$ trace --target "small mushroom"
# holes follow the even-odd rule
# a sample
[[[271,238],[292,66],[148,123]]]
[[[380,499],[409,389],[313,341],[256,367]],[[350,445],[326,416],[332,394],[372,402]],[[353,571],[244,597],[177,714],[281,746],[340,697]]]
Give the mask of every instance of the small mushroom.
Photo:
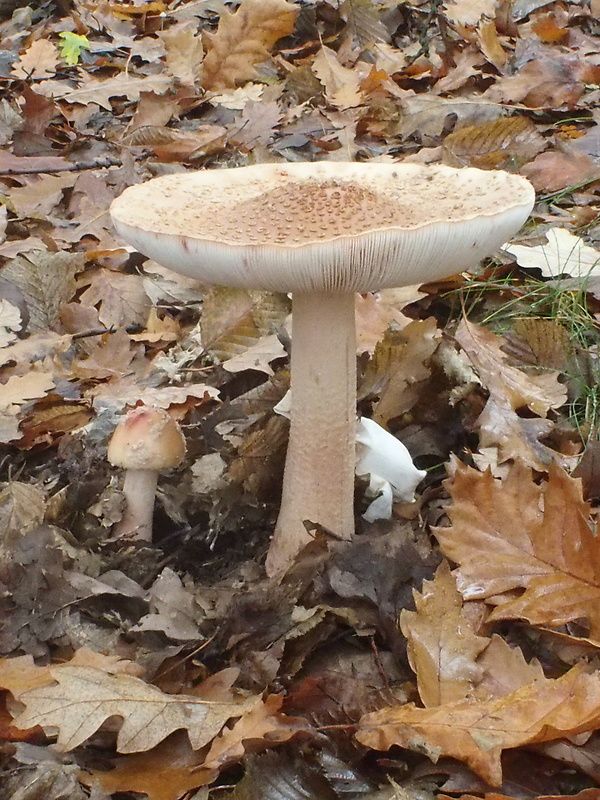
[[[144,254],[175,271],[208,282],[249,289],[293,293],[292,374],[292,412],[281,509],[267,559],[267,571],[272,575],[283,574],[310,537],[304,521],[319,523],[339,537],[349,540],[354,530],[353,498],[356,433],[356,359],[354,293],[435,281],[469,269],[497,249],[520,228],[534,205],[534,189],[523,177],[503,172],[412,164],[319,162],[315,163],[269,164],[164,176],[129,188],[110,206],[114,225],[123,238]]]
[[[122,519],[116,526],[115,535],[143,541],[151,541],[154,504],[159,472],[177,466],[185,455],[185,440],[177,423],[165,410],[153,407],[138,407],[129,412],[116,427],[109,444],[107,456],[111,465],[126,469],[123,490],[126,500],[126,508]]]

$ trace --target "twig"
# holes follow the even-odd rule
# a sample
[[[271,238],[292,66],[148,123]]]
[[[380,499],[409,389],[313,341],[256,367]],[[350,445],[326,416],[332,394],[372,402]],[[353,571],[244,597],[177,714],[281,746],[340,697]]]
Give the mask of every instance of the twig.
[[[90,170],[122,165],[121,161],[112,157],[99,158],[93,161],[69,162],[65,161],[59,164],[59,157],[26,157],[30,164],[29,166],[16,166],[12,168],[0,168],[0,176],[8,176],[28,174],[35,174]],[[36,165],[30,163],[34,160],[38,162]],[[42,162],[51,162],[45,164]]]

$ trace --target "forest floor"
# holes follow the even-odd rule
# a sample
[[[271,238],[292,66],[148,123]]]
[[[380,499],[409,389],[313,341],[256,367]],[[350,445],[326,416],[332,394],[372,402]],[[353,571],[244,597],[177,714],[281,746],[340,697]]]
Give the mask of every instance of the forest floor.
[[[600,539],[596,534],[600,446],[600,3],[532,0],[301,0],[243,0],[238,7],[219,0],[59,0],[15,9],[0,4],[0,74],[4,89],[0,105],[0,680],[0,800],[306,800],[574,797],[600,799]],[[288,422],[272,410],[289,389],[289,297],[213,287],[180,277],[128,248],[111,226],[107,208],[126,187],[155,176],[200,169],[312,160],[438,163],[521,173],[537,191],[535,211],[516,239],[475,271],[439,283],[357,296],[359,411],[397,436],[426,473],[413,504],[395,502],[391,520],[365,522],[364,479],[357,484],[357,535],[345,543],[319,531],[281,582],[266,579],[263,563],[278,510]],[[124,508],[122,473],[105,459],[108,440],[125,411],[141,404],[161,407],[180,423],[188,445],[184,464],[160,477],[151,544],[114,535]]]

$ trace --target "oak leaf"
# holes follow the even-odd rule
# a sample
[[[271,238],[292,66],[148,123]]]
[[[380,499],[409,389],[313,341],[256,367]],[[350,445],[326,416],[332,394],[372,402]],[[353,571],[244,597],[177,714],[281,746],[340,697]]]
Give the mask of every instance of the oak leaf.
[[[434,580],[424,582],[422,592],[413,591],[416,611],[403,610],[401,614],[401,629],[407,639],[407,650],[410,665],[417,677],[419,695],[424,705],[428,707],[463,699],[474,684],[479,683],[483,675],[482,668],[475,663],[478,656],[487,646],[489,642],[487,638],[476,635],[463,610],[461,597],[447,563],[443,562],[437,571]]]
[[[284,0],[242,0],[236,12],[232,13],[224,9],[221,15],[218,28],[215,33],[204,33],[204,40],[206,52],[202,70],[202,86],[209,90],[232,88],[243,84],[253,79],[256,74],[254,65],[268,59],[270,50],[279,39],[292,33],[299,6]]]
[[[545,417],[551,409],[558,408],[567,401],[567,388],[558,381],[558,373],[547,371],[532,375],[510,365],[507,356],[502,350],[503,338],[482,327],[464,320],[460,324],[456,333],[456,339],[469,358],[475,370],[489,393],[488,401],[476,424],[480,432],[480,448],[497,447],[500,463],[509,459],[520,458],[535,469],[546,470],[550,462],[559,455],[541,443],[540,438],[552,431],[553,423]],[[516,411],[525,407],[538,416],[533,418],[519,416]]]
[[[395,745],[424,752],[434,761],[443,756],[450,756],[464,762],[491,786],[502,784],[501,754],[503,750],[529,744],[551,741],[600,727],[600,675],[586,673],[580,664],[560,678],[534,680],[505,696],[477,702],[468,699],[426,709],[416,707],[412,704],[386,708],[364,716],[360,721],[357,738],[361,744],[374,749],[386,750]]]
[[[144,289],[142,276],[136,275],[129,275],[106,269],[102,269],[94,274],[89,286],[81,296],[80,302],[91,306],[100,305],[99,318],[102,323],[108,327],[126,325],[137,323],[142,324],[146,322],[151,307],[151,303]]]
[[[53,686],[34,689],[20,696],[20,701],[25,704],[25,711],[15,719],[15,726],[23,728],[31,728],[39,724],[44,729],[58,730],[57,747],[64,751],[72,750],[87,740],[111,717],[120,717],[123,721],[117,737],[117,750],[123,754],[150,750],[176,730],[186,730],[193,749],[201,748],[217,735],[228,719],[241,716],[256,702],[256,698],[227,702],[211,702],[184,695],[169,695],[137,678],[124,675],[110,675],[98,669],[80,666],[65,666],[50,670],[57,683]]]
[[[364,102],[364,97],[360,87],[362,78],[358,71],[347,68],[341,64],[335,51],[327,47],[323,46],[313,62],[312,69],[314,73],[325,88],[325,96],[328,103],[338,109],[346,109],[360,105]]]
[[[21,57],[15,66],[12,71],[13,76],[20,79],[39,80],[54,74],[59,60],[59,53],[53,44],[47,39],[38,39],[31,45]]]
[[[487,598],[518,589],[525,590],[518,598],[504,602],[495,597],[496,607],[491,616],[494,620],[520,618],[537,625],[558,626],[577,619],[587,619],[590,629],[589,638],[600,643],[600,542],[589,527],[589,505],[582,500],[580,481],[572,478],[561,468],[554,464],[550,466],[548,482],[539,486],[533,481],[530,470],[521,464],[515,464],[503,481],[493,478],[490,472],[482,473],[460,465],[449,488],[454,501],[448,511],[453,526],[436,529],[435,533],[444,553],[460,566],[456,572],[457,585],[464,599]]]

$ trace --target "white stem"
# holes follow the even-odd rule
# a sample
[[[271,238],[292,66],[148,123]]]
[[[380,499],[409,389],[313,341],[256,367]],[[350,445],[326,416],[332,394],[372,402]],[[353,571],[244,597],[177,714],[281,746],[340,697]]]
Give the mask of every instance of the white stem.
[[[123,490],[127,505],[122,519],[115,528],[115,534],[120,537],[124,537],[144,541],[152,541],[152,530],[154,503],[158,476],[158,470],[140,469],[128,469],[125,474]]]
[[[285,573],[298,553],[312,538],[303,523],[305,519],[321,525],[343,539],[351,538],[354,531],[354,488],[356,409],[356,346],[354,294],[293,294],[291,377],[292,399],[290,435],[285,467],[281,510],[267,558],[266,567],[269,575],[276,576]]]

